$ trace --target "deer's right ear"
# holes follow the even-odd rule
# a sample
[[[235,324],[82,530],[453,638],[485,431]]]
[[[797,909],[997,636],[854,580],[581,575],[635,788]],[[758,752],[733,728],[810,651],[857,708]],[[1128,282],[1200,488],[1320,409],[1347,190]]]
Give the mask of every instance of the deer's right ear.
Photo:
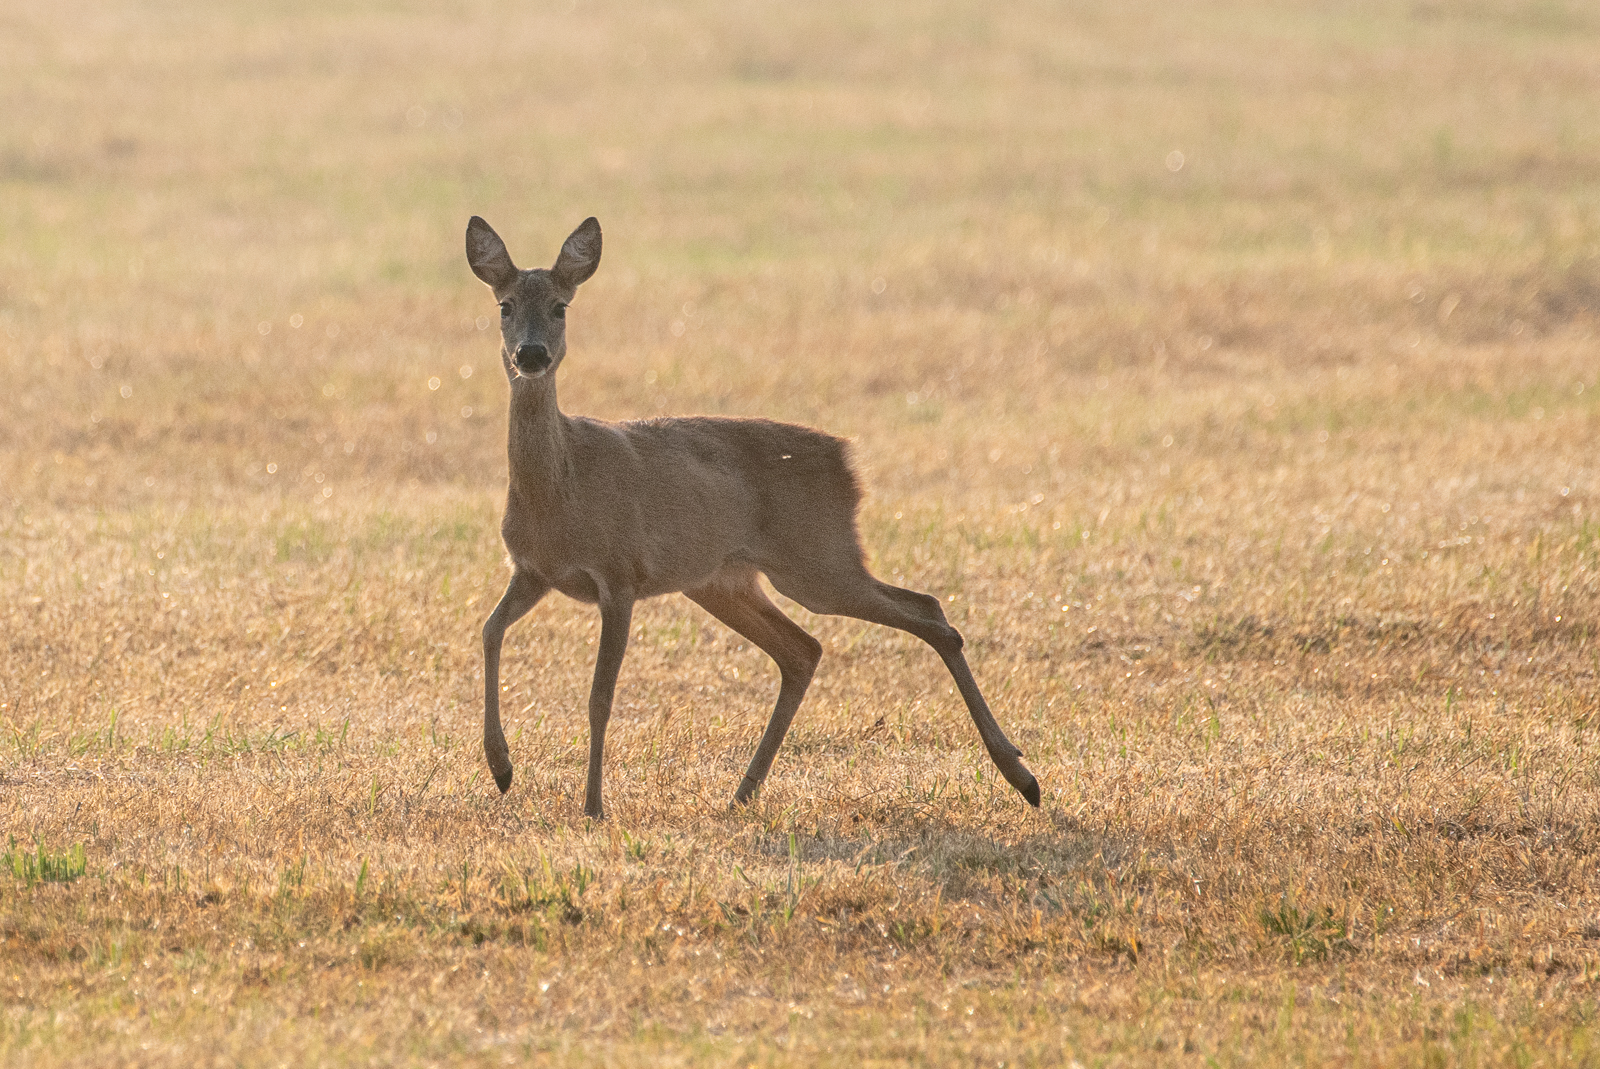
[[[552,275],[564,286],[574,289],[593,275],[600,262],[602,245],[601,227],[593,216],[581,223],[565,241],[552,269]]]
[[[488,223],[480,217],[472,216],[466,232],[466,253],[469,264],[477,277],[497,292],[515,280],[517,271],[502,240]]]

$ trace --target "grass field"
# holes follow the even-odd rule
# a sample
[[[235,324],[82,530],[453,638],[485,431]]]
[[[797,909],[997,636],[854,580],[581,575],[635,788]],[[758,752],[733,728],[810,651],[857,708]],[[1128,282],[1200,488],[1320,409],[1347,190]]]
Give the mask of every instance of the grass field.
[[[15,4],[0,9],[0,837],[0,1059],[6,1066],[413,1064],[740,1065],[1600,1064],[1600,584],[1600,111],[1600,12],[1583,3],[713,3],[199,4]],[[641,604],[609,734],[606,823],[580,817],[596,612],[553,596],[509,634],[502,678],[517,784],[501,798],[483,764],[479,628],[507,578],[498,535],[507,406],[491,297],[464,264],[462,230],[477,212],[533,263],[590,213],[606,226],[606,260],[571,312],[563,408],[613,418],[692,412],[771,415],[852,436],[867,488],[860,527],[878,575],[944,597],[981,684],[1045,790],[1036,812],[996,777],[934,653],[904,635],[785,607],[825,644],[821,669],[762,795],[748,810],[726,809],[777,691],[774,666],[681,597]]]

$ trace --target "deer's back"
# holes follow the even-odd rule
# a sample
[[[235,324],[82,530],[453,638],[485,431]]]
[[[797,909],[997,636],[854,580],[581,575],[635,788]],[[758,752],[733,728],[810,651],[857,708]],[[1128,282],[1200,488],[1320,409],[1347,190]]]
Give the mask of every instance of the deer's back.
[[[854,517],[861,493],[850,464],[848,442],[811,428],[761,419],[681,417],[614,424],[632,443],[648,473],[650,508],[640,521],[650,527],[656,517],[673,514],[678,498],[693,498],[702,510],[687,520],[697,526],[720,526],[741,543],[737,550],[759,560],[777,552],[790,553],[796,540],[835,541],[842,535],[855,544]]]
[[[808,428],[758,419],[684,417],[615,423],[579,418],[571,421],[571,468],[562,489],[549,495],[520,495],[514,479],[504,533],[518,565],[535,568],[560,590],[590,601],[595,581],[628,587],[641,597],[698,587],[728,568],[810,567],[845,557],[859,565],[854,516],[860,493],[843,440]]]
[[[770,522],[790,513],[796,504],[813,513],[819,509],[852,517],[861,494],[849,461],[848,442],[812,428],[763,419],[696,416],[636,421],[616,425],[640,444],[642,454],[688,455],[720,473],[737,472],[743,491],[754,495],[756,509]]]

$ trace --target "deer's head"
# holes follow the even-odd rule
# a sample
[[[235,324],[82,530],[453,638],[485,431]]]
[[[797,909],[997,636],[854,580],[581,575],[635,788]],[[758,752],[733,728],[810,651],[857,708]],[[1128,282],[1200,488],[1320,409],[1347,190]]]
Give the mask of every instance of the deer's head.
[[[466,231],[466,256],[475,275],[492,289],[499,305],[503,363],[510,379],[534,378],[554,373],[565,354],[565,309],[573,298],[577,287],[593,275],[601,259],[602,231],[595,217],[586,218],[565,241],[552,268],[524,270],[517,269],[501,239],[483,218],[473,216]]]

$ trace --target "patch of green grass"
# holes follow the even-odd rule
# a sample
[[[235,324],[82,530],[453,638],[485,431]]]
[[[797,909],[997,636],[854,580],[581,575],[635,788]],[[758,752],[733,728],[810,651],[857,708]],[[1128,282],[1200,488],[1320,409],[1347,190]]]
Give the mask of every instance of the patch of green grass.
[[[85,875],[88,867],[83,843],[78,843],[59,853],[47,849],[41,840],[36,840],[33,850],[18,849],[16,838],[12,835],[8,850],[0,856],[0,865],[10,870],[17,879],[30,888],[39,883],[70,883]]]

